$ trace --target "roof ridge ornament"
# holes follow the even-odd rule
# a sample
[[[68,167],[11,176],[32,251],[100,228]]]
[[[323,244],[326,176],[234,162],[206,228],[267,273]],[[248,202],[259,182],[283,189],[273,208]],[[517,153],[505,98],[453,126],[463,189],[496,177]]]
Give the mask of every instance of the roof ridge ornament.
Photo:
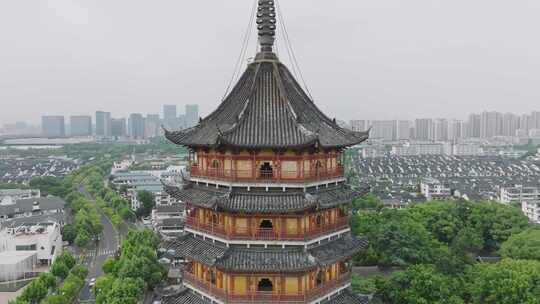
[[[257,17],[256,21],[257,25],[259,39],[259,43],[261,48],[260,50],[262,53],[267,52],[273,52],[273,46],[275,41],[276,25],[276,17],[275,0],[259,0],[258,4]]]

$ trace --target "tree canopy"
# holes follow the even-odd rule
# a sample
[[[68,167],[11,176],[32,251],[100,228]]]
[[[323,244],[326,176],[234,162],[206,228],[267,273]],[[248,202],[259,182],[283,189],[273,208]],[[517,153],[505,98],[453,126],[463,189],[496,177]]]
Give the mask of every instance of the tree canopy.
[[[501,245],[500,253],[503,257],[517,259],[527,259],[540,261],[540,229],[536,228],[531,228],[520,233],[512,235]]]

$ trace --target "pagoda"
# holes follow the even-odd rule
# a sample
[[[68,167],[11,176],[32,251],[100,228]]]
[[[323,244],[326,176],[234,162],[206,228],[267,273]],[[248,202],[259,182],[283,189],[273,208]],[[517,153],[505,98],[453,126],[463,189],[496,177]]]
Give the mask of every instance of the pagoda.
[[[181,131],[164,130],[166,138],[175,144],[189,148],[189,173],[182,186],[165,186],[168,193],[186,204],[185,235],[174,242],[175,251],[187,261],[183,274],[183,282],[186,290],[165,303],[367,303],[350,291],[351,269],[351,257],[367,246],[366,239],[352,237],[349,222],[349,204],[361,194],[347,186],[344,174],[344,149],[367,140],[368,133],[343,129],[319,110],[292,75],[273,52],[276,26],[276,12],[273,0],[258,0],[257,22],[260,50],[229,94],[212,114],[201,120],[197,126]]]

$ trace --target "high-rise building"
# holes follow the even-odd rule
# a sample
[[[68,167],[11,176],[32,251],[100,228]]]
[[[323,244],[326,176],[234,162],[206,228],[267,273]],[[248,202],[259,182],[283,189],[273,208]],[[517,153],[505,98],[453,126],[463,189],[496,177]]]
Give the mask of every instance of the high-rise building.
[[[503,135],[503,117],[501,113],[492,111],[493,112],[484,111],[481,115],[481,119],[480,138],[491,138],[497,136]]]
[[[480,138],[481,132],[481,115],[477,114],[470,114],[468,119],[467,126],[467,136],[470,138]]]
[[[429,141],[433,139],[433,120],[431,119],[416,119],[415,122],[415,138],[416,140],[425,141]]]
[[[363,131],[367,131],[368,129],[369,122],[365,120],[351,120],[350,122],[351,130],[354,131],[360,132]]]
[[[528,132],[529,129],[533,129],[534,128],[533,125],[532,117],[526,114],[522,114],[519,119],[519,129],[524,131],[527,132]]]
[[[126,119],[124,118],[119,118],[117,119],[111,119],[111,136],[116,138],[125,137],[127,136],[126,125]]]
[[[145,121],[145,133],[148,138],[151,138],[159,136],[161,132],[161,120],[159,114],[147,114]]]
[[[412,122],[408,120],[399,120],[397,123],[397,139],[400,140],[407,140],[411,139],[411,136]]]
[[[64,137],[65,135],[65,125],[64,116],[42,116],[42,124],[41,122],[42,130],[42,135],[48,137]]]
[[[128,125],[129,135],[132,139],[144,139],[145,137],[145,120],[142,114],[136,113],[129,115]]]
[[[448,140],[452,141],[456,141],[460,139],[462,139],[466,137],[466,124],[462,120],[458,120],[454,119],[449,121],[448,132]]]
[[[540,111],[533,111],[531,114],[531,129],[540,129]]]
[[[186,105],[185,110],[185,124],[187,128],[193,127],[194,126],[198,123],[199,117],[199,109],[198,105]]]
[[[96,136],[101,137],[110,137],[111,135],[111,112],[96,111],[95,115],[96,117]]]
[[[370,135],[371,138],[377,139],[381,139],[387,141],[397,140],[397,124],[396,126],[397,121],[393,120],[375,120],[371,122],[372,129]]]
[[[449,129],[448,131],[449,125],[448,121],[447,119],[443,119],[439,118],[441,119],[435,119],[433,123],[433,129],[432,140],[439,141],[447,141],[449,136],[448,137]]]
[[[70,119],[70,135],[73,136],[91,136],[92,134],[92,117],[90,116],[71,116]]]
[[[163,108],[163,122],[166,129],[173,130],[179,128],[178,120],[177,107],[176,105],[164,105]]]
[[[519,116],[516,115],[511,113],[505,113],[503,116],[503,130],[502,134],[505,136],[516,136],[516,133],[519,128]]]
[[[181,187],[166,186],[167,192],[186,203],[185,235],[175,240],[173,246],[186,261],[182,271],[183,285],[188,289],[170,299],[170,303],[296,303],[337,303],[358,304],[367,302],[350,291],[353,257],[368,246],[367,239],[354,236],[348,223],[348,207],[360,193],[347,186],[343,168],[344,149],[367,140],[367,133],[344,130],[318,109],[273,51],[276,22],[274,1],[259,0],[258,21],[260,51],[222,104],[195,128],[165,133],[166,137],[175,144],[189,147],[190,173]],[[228,128],[221,130],[216,126],[217,122]],[[207,151],[220,151],[219,155]]]

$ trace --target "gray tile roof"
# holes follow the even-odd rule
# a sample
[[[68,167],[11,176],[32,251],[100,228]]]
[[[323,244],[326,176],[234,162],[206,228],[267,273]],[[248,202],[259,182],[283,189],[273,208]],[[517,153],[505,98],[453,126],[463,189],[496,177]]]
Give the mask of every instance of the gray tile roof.
[[[231,248],[223,259],[220,259],[216,264],[217,268],[234,271],[247,272],[298,272],[316,268],[316,263],[302,248],[294,249],[288,249],[238,248]]]
[[[21,217],[10,219],[0,223],[0,227],[12,227],[12,228],[27,224],[37,224],[47,222],[55,222],[61,224],[65,223],[65,215],[62,213],[58,213],[54,214],[49,214],[41,215],[26,217]]]
[[[302,247],[290,248],[259,248],[227,247],[212,243],[202,239],[188,235],[175,241],[166,244],[165,248],[175,250],[174,257],[184,257],[198,261],[209,266],[213,266],[230,271],[243,272],[302,272],[322,266],[350,257],[367,246],[367,241],[364,239],[359,240],[349,236],[324,244],[312,249],[306,250]]]
[[[335,186],[318,190],[310,190],[305,193],[301,190],[273,191],[218,190],[212,187],[189,185],[183,189],[169,186],[166,188],[168,193],[175,198],[186,203],[189,203],[200,207],[232,212],[255,213],[290,213],[299,212],[311,209],[325,209],[332,208],[337,206],[351,203],[353,199],[361,195],[361,193],[353,190],[344,185]]]
[[[198,126],[186,130],[173,132],[166,131],[165,134],[168,139],[176,144],[190,146],[210,146],[223,145],[252,148],[277,147],[300,147],[313,146],[317,144],[323,147],[342,147],[357,144],[367,139],[369,133],[363,132],[355,132],[341,128],[336,123],[321,112],[305,93],[287,68],[278,61],[257,61],[249,65],[247,69],[231,92],[215,111],[200,122]]]
[[[185,205],[184,204],[176,203],[175,204],[167,205],[160,205],[156,206],[156,212],[161,213],[176,213],[184,211],[185,207]]]
[[[225,254],[227,252],[227,248],[212,243],[189,235],[180,238],[176,241],[169,244],[169,249],[174,249],[176,253],[175,256],[178,257],[189,257],[207,265],[214,265],[218,259],[222,258]]]
[[[328,300],[322,301],[321,304],[368,304],[369,302],[369,298],[365,296],[361,296],[354,294],[351,290],[347,289],[337,295]]]
[[[162,219],[158,225],[160,227],[183,227],[184,225],[184,219],[182,218],[177,217],[175,218],[166,218]]]
[[[367,238],[356,238],[348,235],[335,240],[313,248],[309,250],[311,255],[315,258],[320,265],[324,266],[332,264],[345,258],[351,257],[357,253],[361,250],[367,247],[368,243]]]
[[[206,300],[190,291],[191,290],[186,289],[178,294],[172,296],[164,297],[161,302],[163,304],[211,304],[212,302],[208,300]]]
[[[19,213],[32,212],[35,202],[39,203],[39,207],[41,211],[50,210],[55,210],[64,209],[66,202],[60,198],[56,197],[42,197],[40,198],[34,198],[18,200],[15,204],[11,205],[4,205],[0,206],[0,215],[11,215]]]

